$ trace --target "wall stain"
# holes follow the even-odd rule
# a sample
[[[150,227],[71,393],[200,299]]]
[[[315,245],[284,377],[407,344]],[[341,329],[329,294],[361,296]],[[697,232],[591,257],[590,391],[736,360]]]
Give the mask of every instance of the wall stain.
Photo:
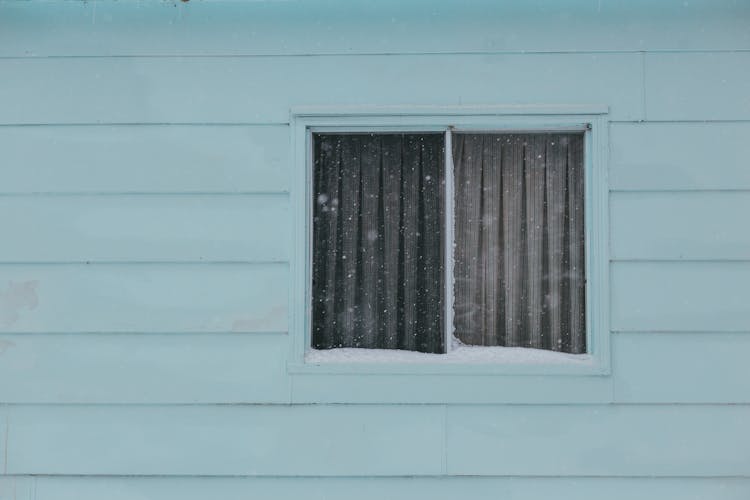
[[[0,355],[1,355],[8,349],[12,347],[15,347],[16,345],[14,342],[0,339]]]
[[[0,293],[0,328],[6,328],[14,324],[21,316],[20,312],[25,309],[32,310],[36,308],[39,302],[37,292],[37,288],[39,283],[36,279],[30,281],[16,282],[10,281],[6,290]]]
[[[247,332],[269,330],[277,329],[276,325],[283,322],[286,318],[287,314],[287,308],[284,306],[274,306],[267,314],[258,317],[240,318],[233,321],[232,327],[232,331],[237,332]]]

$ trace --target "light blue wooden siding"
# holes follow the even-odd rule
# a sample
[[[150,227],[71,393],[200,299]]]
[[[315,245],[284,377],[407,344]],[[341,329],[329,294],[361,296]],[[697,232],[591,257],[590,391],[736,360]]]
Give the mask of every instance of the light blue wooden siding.
[[[740,230],[747,224],[747,216],[750,212],[750,190],[725,192],[707,191],[653,192],[612,192],[610,203],[611,223],[611,257],[617,260],[742,260],[750,257],[750,239],[746,231]]]
[[[630,53],[567,53],[560,54],[408,54],[353,56],[224,57],[44,58],[0,59],[0,71],[5,77],[4,89],[13,89],[12,93],[0,89],[0,106],[3,110],[3,121],[22,124],[59,123],[89,124],[98,122],[133,123],[185,123],[204,122],[267,124],[288,123],[290,107],[304,105],[434,105],[483,104],[495,102],[538,104],[540,100],[532,96],[545,95],[544,104],[604,103],[610,105],[612,116],[622,120],[642,119],[641,56]],[[597,84],[581,85],[581,75]]]
[[[750,52],[704,52],[702,53],[665,53],[647,54],[645,58],[646,98],[647,118],[652,120],[750,120],[750,95],[747,91],[747,83],[750,76]]]
[[[7,473],[24,474],[225,475],[381,476],[408,475],[437,475],[444,472],[444,409],[440,406],[340,406],[318,405],[296,406],[281,405],[213,406],[57,406],[53,412],[44,412],[44,407],[14,406],[7,415],[14,428],[13,438],[9,441]]]
[[[251,477],[234,478],[134,477],[79,478],[59,476],[27,477],[0,478],[0,492],[15,494],[18,499],[34,498],[38,500],[99,500],[103,498],[114,500],[160,500],[166,498],[178,498],[182,500],[203,500],[221,495],[222,500],[245,500],[249,498],[302,498],[314,500],[350,500],[354,491],[357,499],[378,500],[384,497],[396,500],[411,500],[415,498],[426,498],[438,500],[451,500],[464,497],[470,491],[472,500],[569,498],[600,498],[603,491],[609,500],[631,500],[635,498],[695,500],[746,500],[750,480],[742,478],[560,478],[478,477],[344,478],[301,478]]]
[[[288,262],[291,236],[288,226],[289,204],[288,195],[142,195],[110,195],[10,196],[0,197],[0,233],[15,235],[5,240],[0,250],[0,261],[21,262],[25,261],[46,262],[197,262],[201,261],[256,262]]]
[[[481,406],[317,405],[277,406],[79,406],[45,407],[13,406],[7,414],[13,431],[8,443],[8,474],[113,475],[201,475],[404,476],[427,475],[584,476],[692,476],[741,477],[750,465],[750,436],[745,430],[750,413],[747,405],[707,406],[701,405],[605,406],[485,405]]]
[[[613,349],[617,354],[614,360],[613,375],[615,380],[614,391],[614,401],[629,403],[750,403],[750,386],[748,382],[747,367],[750,356],[750,336],[746,332],[730,333],[712,331],[708,332],[674,333],[641,332],[633,333],[619,333],[615,336]]]
[[[154,2],[141,2],[136,10],[125,4],[101,5],[96,9],[58,2],[33,11],[10,0],[5,0],[4,16],[0,17],[0,56],[135,55],[243,55],[415,53],[496,52],[555,52],[693,50],[733,50],[750,48],[750,34],[747,30],[748,5],[734,0],[662,0],[656,6],[647,0],[603,0],[599,2],[584,0],[536,0],[522,7],[512,0],[480,0],[471,2],[414,0],[409,2],[382,0],[376,4],[359,1],[335,0],[327,2],[254,2],[248,6],[229,1],[200,2],[164,6]]]
[[[289,126],[151,125],[132,125],[54,126],[27,127],[4,126],[0,139],[0,148],[3,152],[4,169],[0,170],[0,193],[24,194],[40,193],[283,193],[289,190]]]
[[[615,262],[611,267],[612,281],[612,329],[618,331],[750,331],[750,315],[747,308],[750,303],[750,261],[721,261],[699,262],[652,261],[646,262]]]
[[[610,162],[610,189],[620,191],[750,190],[750,170],[747,166],[750,155],[750,142],[746,139],[750,134],[750,121],[713,122],[709,121],[688,122],[669,121],[665,122],[612,123],[610,130],[611,155]]]
[[[745,220],[750,208],[750,4],[728,0],[600,1],[581,0],[397,2],[296,1],[62,2],[0,0],[0,500],[269,498],[450,498],[747,500],[750,496],[750,287],[750,233]],[[309,105],[421,105],[603,105],[609,107],[609,290],[602,291],[610,307],[611,375],[580,377],[560,376],[541,386],[536,376],[350,375],[292,373],[287,365],[293,350],[289,298],[294,288],[289,262],[293,254],[291,190],[302,171],[291,155],[290,107]]]
[[[3,299],[1,332],[30,333],[114,333],[283,332],[287,331],[288,267],[287,263],[168,263],[152,263],[0,264],[0,283],[8,284]],[[38,303],[33,309],[17,306],[12,283],[34,286]]]
[[[290,399],[290,378],[286,372],[285,356],[288,349],[287,336],[282,332],[241,334],[235,332],[202,334],[174,333],[107,334],[96,332],[85,334],[28,334],[0,335],[0,400],[7,403],[128,403],[143,404],[166,403],[184,404],[207,403],[288,403]]]
[[[447,409],[447,432],[446,436],[447,472],[458,475],[625,476],[743,476],[750,467],[750,456],[746,451],[750,443],[750,436],[741,430],[750,417],[750,409],[746,406],[693,406],[656,405],[652,406],[556,407],[536,406],[501,407],[493,406],[473,407],[455,406]]]

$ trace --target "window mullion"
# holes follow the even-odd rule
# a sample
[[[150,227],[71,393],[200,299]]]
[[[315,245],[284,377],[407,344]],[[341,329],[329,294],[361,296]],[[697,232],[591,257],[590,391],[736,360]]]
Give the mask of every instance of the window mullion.
[[[444,333],[446,354],[451,351],[454,323],[453,319],[454,311],[454,279],[455,219],[454,176],[452,150],[452,134],[453,126],[446,129],[445,138],[445,232],[445,288],[444,292],[445,316],[445,324]]]

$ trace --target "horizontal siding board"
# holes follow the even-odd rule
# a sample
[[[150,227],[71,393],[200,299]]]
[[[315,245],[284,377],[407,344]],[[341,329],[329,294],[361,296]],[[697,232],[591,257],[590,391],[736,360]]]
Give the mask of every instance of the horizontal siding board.
[[[440,473],[443,462],[442,445],[443,428],[442,408],[438,406],[393,407],[383,406],[96,406],[13,406],[10,415],[10,442],[8,452],[8,474],[224,475],[434,475]]]
[[[696,0],[686,4],[679,0],[661,0],[658,5],[604,0],[599,2],[545,0],[525,3],[480,1],[469,4],[455,0],[438,3],[382,1],[376,5],[339,0],[304,2],[198,2],[176,5],[154,1],[140,1],[135,8],[118,2],[98,2],[96,8],[89,3],[67,2],[0,2],[0,56],[90,55],[247,54],[410,52],[535,50],[546,51],[682,49],[729,49],[750,48],[750,40],[746,28],[750,14],[745,4],[728,1]]]
[[[278,499],[303,498],[309,500],[380,500],[385,497],[394,500],[411,500],[423,498],[434,500],[453,500],[457,498],[470,498],[476,500],[518,499],[535,500],[547,500],[551,498],[574,498],[578,500],[630,500],[637,498],[667,500],[746,500],[750,494],[750,480],[739,478],[704,479],[700,478],[488,478],[484,477],[384,478],[106,478],[84,477],[39,477],[35,488],[36,500],[98,500],[105,498],[112,500],[202,500],[219,497],[223,500],[245,500],[249,498]]]
[[[288,260],[291,244],[291,218],[289,212],[289,198],[285,195],[249,195],[233,196],[211,195],[174,195],[35,196],[0,196],[0,234],[8,235],[0,249],[0,262],[163,261],[283,261]]]
[[[750,123],[741,122],[709,123],[613,123],[610,127],[609,141],[610,145],[609,179],[611,190],[669,190],[750,189],[750,171],[747,167],[750,156]]]
[[[2,470],[4,475],[7,471],[7,450],[9,431],[9,425],[8,416],[9,410],[6,404],[0,404],[0,470]],[[7,482],[4,487],[8,487]],[[0,480],[3,478],[0,474]]]
[[[747,90],[747,83],[750,79],[750,52],[733,52],[729,53],[693,53],[687,54],[673,53],[645,54],[645,87],[646,115],[648,120],[750,120],[750,94]]]
[[[8,457],[8,474],[138,475],[237,475],[410,476],[439,474],[442,466],[442,407],[438,406],[204,406],[34,406],[11,406]],[[749,406],[534,406],[470,406],[448,406],[446,437],[448,474],[527,476],[683,476],[728,477],[747,476],[750,465],[747,451],[750,438],[744,430],[750,414]]]
[[[287,331],[288,266],[284,264],[67,264],[63,265],[0,265],[0,332],[34,333],[121,332],[248,332]]]
[[[734,192],[679,192],[675,193],[657,192],[618,192],[611,195],[610,201],[611,255],[613,259],[664,259],[668,260],[697,259],[750,259],[750,232],[746,231],[747,217],[750,212],[750,191]]]
[[[750,331],[750,315],[747,308],[750,303],[750,262],[616,262],[611,265],[611,319],[613,331]]]
[[[0,336],[0,401],[7,403],[104,403],[127,404],[170,403],[184,404],[203,403],[289,403],[289,378],[286,374],[284,359],[288,348],[288,336],[276,334],[213,334],[124,334],[8,335]]]
[[[289,189],[289,131],[287,126],[155,125],[133,125],[129,126],[95,125],[91,126],[68,126],[0,127],[0,148],[3,167],[0,171],[0,193],[60,192],[65,193],[152,192],[182,193],[187,192],[283,192]]]
[[[609,406],[585,407],[504,406],[468,406],[448,407],[446,441],[448,473],[473,475],[632,476],[746,476],[750,470],[750,435],[746,432],[750,406]]]
[[[453,375],[367,375],[341,374],[333,375],[305,374],[294,376],[292,399],[294,403],[381,403],[404,404],[438,403],[457,404],[520,403],[580,404],[612,402],[612,382],[610,378],[599,376],[567,376]]]
[[[613,338],[614,365],[613,369],[615,401],[619,402],[636,403],[750,403],[750,334],[746,333],[618,333]]]
[[[5,76],[0,92],[1,121],[7,124],[61,123],[288,123],[291,107],[303,105],[334,106],[353,105],[558,104],[608,104],[613,117],[624,120],[641,118],[641,60],[637,54],[518,54],[514,55],[466,55],[285,57],[213,58],[195,57],[173,58],[142,58],[0,59],[0,73]],[[581,85],[580,81],[596,81],[597,85]]]
[[[33,487],[34,485],[35,478],[28,476],[0,476],[0,500],[35,500]]]

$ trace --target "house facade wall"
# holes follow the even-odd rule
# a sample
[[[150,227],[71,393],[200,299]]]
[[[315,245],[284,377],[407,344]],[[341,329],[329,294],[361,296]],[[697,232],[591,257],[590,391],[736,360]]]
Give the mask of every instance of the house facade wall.
[[[607,1],[461,2],[229,1],[156,2],[0,0],[0,499],[77,499],[404,498],[747,499],[750,495],[750,238],[746,220],[750,205],[750,4],[742,1]],[[304,171],[293,155],[292,109],[302,106],[479,106],[487,105],[606,106],[608,219],[608,289],[601,290],[608,308],[611,369],[603,375],[572,379],[484,374],[468,376],[310,373],[291,370],[299,311],[294,305],[294,187]],[[471,389],[491,387],[485,400]]]

